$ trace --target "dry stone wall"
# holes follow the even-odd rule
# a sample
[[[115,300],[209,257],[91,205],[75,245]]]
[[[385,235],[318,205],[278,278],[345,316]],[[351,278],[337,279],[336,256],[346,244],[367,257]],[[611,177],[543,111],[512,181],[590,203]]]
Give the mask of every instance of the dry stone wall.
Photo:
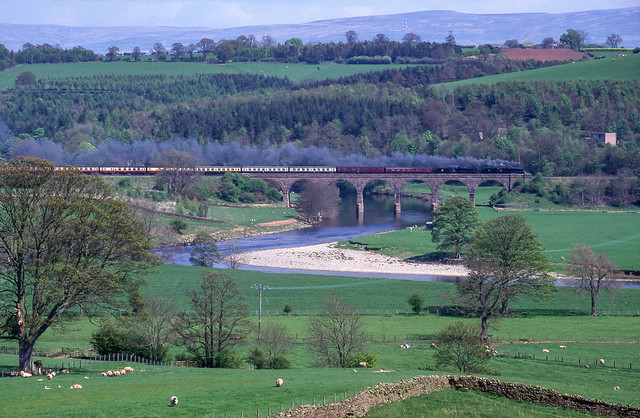
[[[542,387],[471,376],[433,376],[419,376],[409,379],[391,383],[381,383],[375,386],[367,388],[353,397],[337,403],[328,405],[305,405],[273,415],[278,418],[293,417],[316,417],[320,418],[357,417],[365,415],[371,407],[379,404],[402,401],[410,397],[418,396],[451,386],[460,390],[482,391],[498,396],[521,401],[546,405],[595,414],[622,417],[640,417],[640,407],[631,405],[617,404],[611,404],[595,399],[589,399],[576,395],[562,394],[554,390],[548,389]]]

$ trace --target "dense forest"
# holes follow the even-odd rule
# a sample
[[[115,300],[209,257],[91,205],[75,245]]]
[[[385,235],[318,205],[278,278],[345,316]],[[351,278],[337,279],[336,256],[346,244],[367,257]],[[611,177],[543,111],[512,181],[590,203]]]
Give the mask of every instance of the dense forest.
[[[640,137],[640,81],[509,82],[486,86],[469,85],[452,90],[430,87],[434,83],[472,77],[480,73],[497,73],[517,69],[526,64],[495,58],[490,60],[409,67],[402,70],[388,70],[320,82],[309,81],[298,84],[284,78],[247,75],[146,76],[109,76],[38,80],[5,92],[0,97],[0,115],[12,134],[1,134],[0,152],[6,157],[23,149],[11,137],[36,140],[48,138],[68,153],[88,152],[108,140],[130,143],[140,140],[166,142],[176,138],[195,139],[202,145],[212,143],[275,147],[291,144],[297,147],[326,147],[346,155],[355,153],[371,158],[397,154],[487,158],[517,161],[530,171],[558,175],[603,173],[614,174],[626,167],[638,173],[640,165],[639,141]],[[593,131],[617,132],[619,147],[607,147],[584,140]],[[137,153],[127,157],[129,163],[149,163],[149,156]],[[222,157],[215,159],[220,163],[234,163]]]

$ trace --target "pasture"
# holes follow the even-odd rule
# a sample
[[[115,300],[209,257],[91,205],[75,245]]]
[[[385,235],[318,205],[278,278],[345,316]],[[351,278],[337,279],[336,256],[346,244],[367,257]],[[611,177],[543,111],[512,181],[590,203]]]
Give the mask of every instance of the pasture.
[[[273,412],[302,403],[332,401],[335,393],[337,400],[382,381],[395,381],[422,374],[455,374],[454,368],[435,368],[429,344],[432,334],[455,320],[475,322],[473,318],[439,315],[433,313],[448,302],[446,293],[454,290],[454,284],[397,280],[292,274],[270,274],[252,271],[224,270],[236,279],[257,323],[258,292],[249,287],[257,282],[273,287],[263,294],[263,325],[273,322],[285,324],[294,338],[290,358],[293,368],[288,370],[252,370],[247,364],[240,370],[169,367],[134,365],[136,372],[113,378],[102,377],[99,372],[118,369],[128,363],[85,364],[70,375],[57,376],[53,381],[15,378],[0,379],[0,390],[4,396],[3,410],[22,416],[64,415],[73,416],[213,416],[251,414]],[[638,358],[640,290],[622,290],[613,298],[602,297],[601,310],[610,314],[594,318],[586,316],[588,302],[566,288],[559,288],[553,300],[541,302],[523,299],[513,303],[514,316],[493,322],[491,331],[500,356],[488,363],[496,378],[544,386],[564,392],[616,402],[640,404],[640,372],[635,364]],[[335,292],[362,312],[370,341],[366,348],[378,355],[374,368],[357,370],[316,368],[306,348],[306,331],[310,318],[327,292]],[[203,268],[164,265],[156,268],[142,291],[147,295],[170,295],[179,310],[189,309],[184,291],[196,287]],[[67,351],[88,349],[90,336],[97,329],[86,318],[67,322],[64,328],[48,331],[35,348],[46,351],[65,347]],[[430,312],[420,315],[408,314],[407,295],[416,291],[424,296]],[[0,369],[14,369],[17,359],[15,355],[0,354]],[[606,357],[607,367],[583,368],[584,361]],[[246,345],[237,350],[243,357],[255,344],[255,328]],[[45,367],[52,367],[71,360],[47,357],[42,359]],[[542,353],[542,347],[550,350],[549,356],[564,355],[563,362],[532,355]],[[463,411],[476,401],[463,396],[458,407]],[[527,412],[539,408],[529,404],[508,407]],[[167,400],[175,394],[181,400],[178,406],[170,408]],[[282,311],[284,304],[292,304],[293,313],[285,316]],[[273,385],[278,376],[286,381],[280,390]],[[407,350],[399,349],[398,344],[409,342],[414,346]],[[69,390],[73,383],[84,385],[82,390]],[[373,373],[379,368],[394,371],[389,373]],[[184,349],[174,347],[171,353],[176,354]],[[2,346],[12,346],[8,341],[1,341]],[[558,348],[561,343],[568,346],[563,351]],[[621,386],[624,390],[614,391],[613,386]],[[429,397],[428,403],[441,401]]]
[[[561,81],[584,80],[630,80],[640,78],[640,54],[627,53],[626,57],[608,56],[598,59],[569,63],[536,69],[488,76],[435,85],[437,87],[445,86],[451,89],[470,84],[494,84],[499,82],[518,81]]]
[[[98,62],[76,63],[22,65],[0,72],[0,91],[14,86],[15,78],[20,74],[26,71],[31,71],[38,79],[45,78],[56,79],[74,77],[91,77],[101,75],[123,75],[128,76],[139,75],[191,76],[197,74],[246,74],[285,77],[297,82],[309,79],[314,80],[333,79],[358,73],[378,71],[389,69],[399,69],[408,67],[404,64],[378,65],[367,64],[357,65],[339,64],[327,62],[315,65],[305,64],[266,63],[254,62],[236,62],[224,64],[219,64],[199,62],[156,62],[152,61],[130,62],[120,61],[116,62]]]

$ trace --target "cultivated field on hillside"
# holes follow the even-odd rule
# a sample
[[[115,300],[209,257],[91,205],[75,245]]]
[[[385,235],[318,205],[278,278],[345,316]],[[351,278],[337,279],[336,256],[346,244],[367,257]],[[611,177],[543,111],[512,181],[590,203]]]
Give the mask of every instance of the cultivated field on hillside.
[[[295,81],[302,81],[306,79],[320,80],[337,78],[358,73],[404,68],[408,65],[372,65],[368,64],[356,65],[339,64],[327,62],[315,65],[305,64],[238,62],[225,64],[194,62],[179,63],[169,62],[120,62],[101,62],[79,63],[21,65],[0,73],[0,90],[14,86],[16,76],[26,71],[31,71],[38,79],[45,78],[89,77],[97,75],[168,75],[172,76],[183,75],[187,76],[197,74],[249,74],[282,77],[287,77]]]
[[[636,79],[640,77],[640,54],[627,53],[627,57],[612,57],[608,54],[606,58],[564,64],[538,69],[495,75],[441,84],[449,88],[470,84],[494,84],[499,82],[516,81],[533,81],[537,80],[548,81],[595,80],[625,80]]]

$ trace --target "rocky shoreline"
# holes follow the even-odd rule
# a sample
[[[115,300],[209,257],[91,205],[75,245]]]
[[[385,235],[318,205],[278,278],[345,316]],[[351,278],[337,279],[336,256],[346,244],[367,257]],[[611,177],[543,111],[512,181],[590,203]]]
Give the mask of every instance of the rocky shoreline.
[[[405,275],[462,277],[468,275],[465,267],[457,265],[451,265],[436,263],[421,263],[409,262],[396,258],[368,251],[359,251],[350,249],[336,248],[336,242],[281,249],[270,249],[244,253],[240,255],[240,263],[246,265],[275,268],[340,272],[369,273],[381,273]]]

